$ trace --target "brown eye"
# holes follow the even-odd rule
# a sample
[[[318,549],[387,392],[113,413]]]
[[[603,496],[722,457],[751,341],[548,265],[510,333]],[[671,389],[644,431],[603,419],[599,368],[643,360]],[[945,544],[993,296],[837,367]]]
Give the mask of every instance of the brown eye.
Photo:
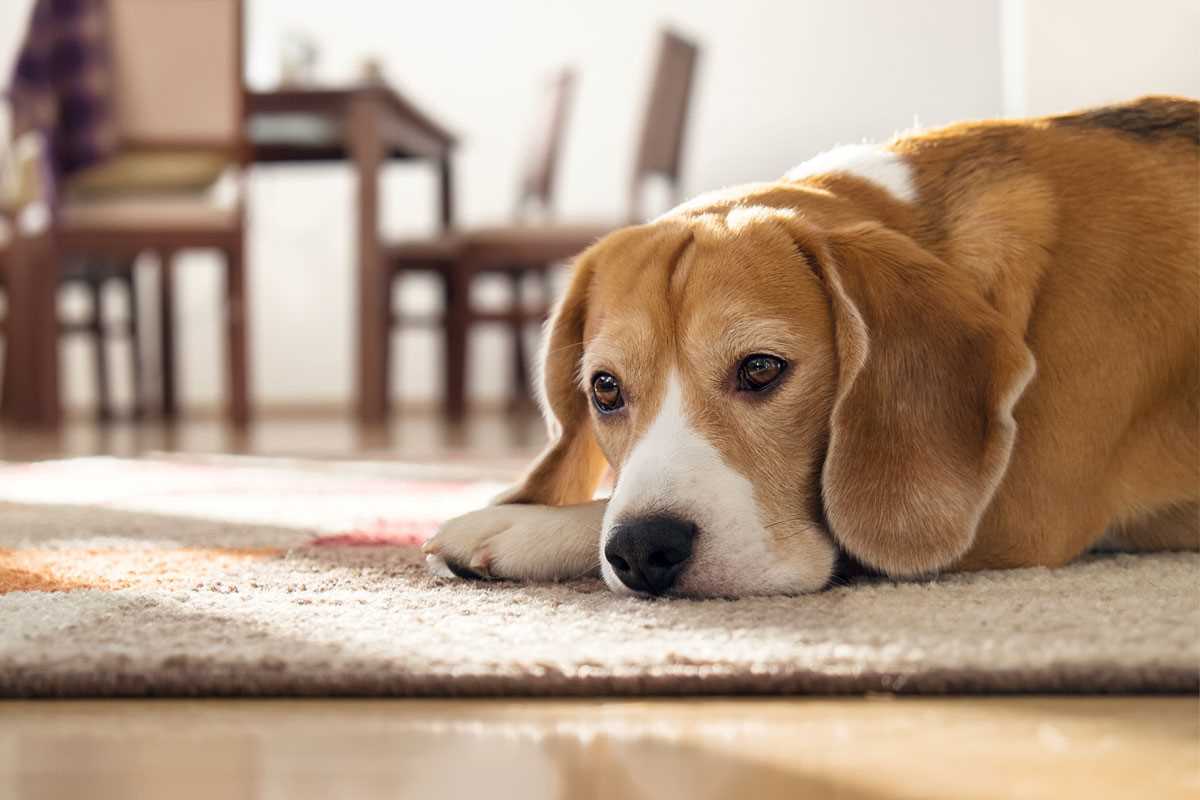
[[[758,392],[768,388],[776,383],[787,367],[787,363],[782,359],[772,355],[760,354],[754,354],[745,358],[738,367],[738,390]]]
[[[604,414],[615,412],[624,406],[624,402],[619,383],[615,377],[608,373],[601,372],[592,377],[592,389],[593,401],[598,411]]]

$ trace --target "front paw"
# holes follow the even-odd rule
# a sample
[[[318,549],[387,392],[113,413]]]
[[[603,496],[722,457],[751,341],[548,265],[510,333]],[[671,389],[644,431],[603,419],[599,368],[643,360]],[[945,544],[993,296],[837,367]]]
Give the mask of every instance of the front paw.
[[[483,509],[451,520],[423,547],[428,565],[436,574],[478,579],[559,580],[577,577],[595,572],[598,565],[599,525],[591,506],[557,507],[530,505],[501,505]]]
[[[513,515],[504,511],[502,507],[492,507],[469,513],[447,521],[433,538],[424,543],[422,550],[426,555],[426,561],[433,573],[448,577],[458,577],[468,579],[489,579],[501,576],[492,574],[492,539],[511,529]]]

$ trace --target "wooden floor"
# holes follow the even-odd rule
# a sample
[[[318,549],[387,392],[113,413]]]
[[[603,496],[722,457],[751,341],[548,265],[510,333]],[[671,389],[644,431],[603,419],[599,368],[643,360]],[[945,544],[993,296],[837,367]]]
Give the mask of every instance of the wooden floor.
[[[796,698],[650,701],[172,701],[0,702],[0,800],[11,798],[340,798],[409,797],[654,799],[703,798],[1149,798],[1200,797],[1200,705],[1195,697],[987,697],[902,699],[871,697],[846,699]],[[74,422],[59,436],[0,431],[0,460],[22,460],[84,455],[136,455],[157,452],[243,452],[257,455],[422,460],[445,458],[517,463],[541,445],[540,425],[533,419],[515,423],[498,416],[478,417],[463,429],[446,428],[430,415],[412,414],[387,430],[361,431],[339,419],[268,418],[244,435],[235,435],[217,423],[198,422],[166,428],[151,423],[100,428]]]
[[[101,425],[75,418],[57,432],[17,430],[0,426],[0,460],[15,461],[96,455],[141,456],[157,453],[230,453],[317,458],[402,459],[466,458],[480,460],[532,458],[546,441],[542,419],[531,413],[513,417],[499,413],[477,414],[460,426],[446,424],[434,410],[418,410],[397,418],[390,426],[363,428],[332,414],[283,414],[265,417],[245,431],[235,431],[218,420],[208,419],[172,424],[124,421]]]
[[[590,798],[612,800],[823,798],[958,800],[965,798],[1195,798],[1199,792],[1196,701],[1184,699],[1129,699],[974,698],[970,699],[706,700],[642,702],[398,701],[146,701],[30,702],[0,704],[0,797],[7,798],[274,798]]]

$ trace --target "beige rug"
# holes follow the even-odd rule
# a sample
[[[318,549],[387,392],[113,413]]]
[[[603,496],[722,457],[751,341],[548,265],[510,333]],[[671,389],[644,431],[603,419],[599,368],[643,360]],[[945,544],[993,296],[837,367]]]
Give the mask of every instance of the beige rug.
[[[644,601],[614,597],[596,580],[537,586],[449,581],[426,574],[415,546],[447,516],[478,505],[502,485],[463,468],[278,463],[227,459],[200,463],[95,459],[0,467],[0,696],[161,695],[393,695],[947,692],[1195,692],[1200,684],[1200,555],[1094,556],[1062,570],[1039,569],[949,577],[929,584],[864,581],[808,597],[705,601]]]

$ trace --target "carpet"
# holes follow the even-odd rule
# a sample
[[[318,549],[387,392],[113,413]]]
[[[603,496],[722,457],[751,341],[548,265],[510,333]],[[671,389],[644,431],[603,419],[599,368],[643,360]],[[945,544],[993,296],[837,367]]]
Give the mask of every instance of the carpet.
[[[261,695],[609,695],[759,693],[1195,692],[1200,684],[1200,554],[1094,555],[1068,567],[948,576],[933,582],[860,581],[807,597],[728,600],[641,600],[612,596],[597,579],[550,585],[460,582],[427,575],[417,548],[442,519],[481,504],[504,484],[470,467],[311,463],[225,458],[206,461],[87,459],[0,466],[0,696]]]

